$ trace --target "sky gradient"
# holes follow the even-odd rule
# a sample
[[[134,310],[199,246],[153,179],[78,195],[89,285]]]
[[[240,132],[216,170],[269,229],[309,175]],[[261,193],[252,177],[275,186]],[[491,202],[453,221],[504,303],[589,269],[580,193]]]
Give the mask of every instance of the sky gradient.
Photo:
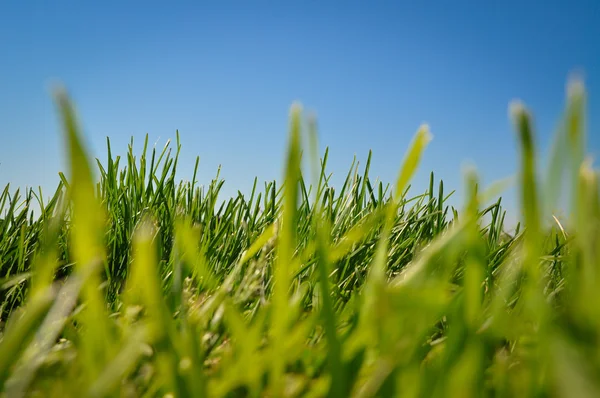
[[[545,150],[564,104],[565,82],[571,71],[583,71],[589,94],[589,151],[598,156],[600,143],[600,4],[597,0],[539,1],[337,2],[151,2],[74,2],[0,2],[0,186],[42,186],[48,195],[58,182],[58,171],[64,170],[62,139],[49,89],[52,82],[63,82],[75,101],[90,151],[104,162],[108,135],[115,153],[124,154],[133,135],[139,154],[145,133],[161,146],[179,130],[183,145],[179,169],[182,178],[191,178],[195,157],[200,156],[199,183],[207,184],[221,164],[226,194],[249,190],[256,175],[261,181],[281,178],[290,104],[296,99],[318,115],[321,149],[330,146],[329,170],[338,181],[344,177],[355,154],[362,163],[373,149],[372,175],[391,183],[413,134],[422,122],[428,122],[434,137],[414,182],[415,189],[425,190],[430,170],[445,181],[447,188],[462,190],[462,166],[469,163],[478,167],[485,185],[516,172],[516,140],[506,112],[510,99],[521,98],[533,112],[539,146]],[[509,196],[506,203],[514,207],[514,199]]]

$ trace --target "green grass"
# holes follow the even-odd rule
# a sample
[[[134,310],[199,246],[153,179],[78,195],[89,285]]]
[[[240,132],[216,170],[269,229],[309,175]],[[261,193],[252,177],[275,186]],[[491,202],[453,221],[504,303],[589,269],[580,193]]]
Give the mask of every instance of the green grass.
[[[369,178],[370,154],[364,167],[354,162],[340,190],[330,185],[326,150],[320,159],[315,120],[305,118],[297,103],[291,109],[289,141],[282,186],[273,181],[260,187],[256,179],[251,194],[222,200],[219,174],[207,187],[196,186],[197,161],[191,182],[176,181],[179,141],[160,150],[148,147],[147,137],[139,157],[134,155],[133,141],[125,158],[113,157],[108,140],[108,159],[94,162],[84,148],[72,105],[63,91],[55,95],[63,124],[69,167],[51,200],[44,203],[42,192],[28,190],[23,198],[7,186],[0,195],[0,317],[0,387],[6,397],[61,396],[359,397],[600,396],[600,209],[598,176],[585,156],[585,93],[579,81],[569,85],[564,117],[556,133],[547,174],[539,178],[533,123],[525,107],[517,102],[509,108],[520,150],[518,187],[523,221],[512,235],[505,232],[504,213],[496,186],[484,191],[474,170],[465,173],[465,203],[460,211],[446,204],[451,193],[432,174],[427,192],[408,198],[410,182],[431,138],[427,126],[420,126],[401,163],[397,180],[389,186]],[[565,226],[551,215],[565,184],[569,184],[572,220]],[[303,176],[302,162],[306,162],[310,177]]]

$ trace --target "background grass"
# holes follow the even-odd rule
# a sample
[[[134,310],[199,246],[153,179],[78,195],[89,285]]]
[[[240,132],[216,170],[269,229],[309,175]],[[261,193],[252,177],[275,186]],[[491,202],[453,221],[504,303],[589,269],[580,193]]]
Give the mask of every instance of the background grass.
[[[28,190],[22,198],[8,186],[0,193],[0,252],[1,290],[0,385],[5,396],[215,396],[240,397],[495,396],[600,396],[600,254],[598,176],[585,158],[585,92],[580,81],[569,83],[565,110],[546,175],[539,179],[532,120],[522,103],[510,106],[520,150],[519,189],[524,226],[511,235],[505,233],[503,211],[496,186],[483,191],[474,170],[465,173],[466,202],[460,211],[445,204],[450,194],[432,173],[428,191],[416,197],[406,197],[410,181],[431,138],[427,126],[420,126],[401,164],[397,181],[387,186],[369,178],[370,155],[364,167],[354,163],[339,191],[329,184],[326,150],[320,159],[315,121],[305,119],[298,103],[291,109],[289,142],[283,186],[255,183],[250,197],[218,198],[223,182],[218,176],[206,187],[195,186],[197,163],[192,182],[175,181],[180,143],[149,149],[147,138],[138,158],[131,143],[126,159],[112,156],[109,140],[107,160],[93,162],[82,145],[75,114],[66,94],[58,91],[56,100],[63,123],[70,168],[50,201],[44,202],[42,192]],[[563,225],[551,215],[564,185],[570,184],[571,224]],[[305,162],[311,178],[305,179],[301,162]],[[40,208],[40,217],[33,217],[33,206]]]

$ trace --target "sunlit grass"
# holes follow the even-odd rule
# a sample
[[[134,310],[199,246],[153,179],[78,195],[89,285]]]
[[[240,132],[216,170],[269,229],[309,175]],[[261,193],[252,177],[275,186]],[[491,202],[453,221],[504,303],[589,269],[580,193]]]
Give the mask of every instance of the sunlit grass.
[[[175,177],[180,144],[150,149],[146,138],[140,157],[134,155],[133,141],[125,158],[113,157],[108,140],[108,159],[94,162],[84,147],[72,105],[64,92],[57,92],[56,101],[64,127],[69,169],[50,201],[44,203],[42,192],[27,191],[23,199],[8,186],[0,194],[0,286],[1,291],[0,384],[6,396],[203,396],[254,397],[271,396],[352,397],[598,396],[600,392],[600,208],[598,176],[585,157],[585,92],[579,80],[569,84],[564,121],[557,130],[548,174],[539,180],[534,127],[526,105],[516,102],[509,108],[520,150],[518,187],[523,222],[513,235],[506,233],[501,199],[483,208],[497,193],[497,187],[482,189],[475,170],[465,173],[465,202],[462,210],[448,206],[448,188],[432,174],[427,192],[408,198],[410,182],[431,139],[428,125],[419,127],[403,158],[396,182],[387,186],[369,178],[371,155],[362,169],[354,163],[339,191],[330,184],[327,169],[328,150],[320,157],[315,120],[306,120],[298,103],[291,108],[289,142],[282,185],[255,182],[250,195],[223,200],[219,175],[206,187],[196,186],[197,161],[191,182],[178,182]],[[565,181],[571,184],[572,217],[567,225],[551,214]],[[302,160],[309,162],[310,179],[303,177]],[[32,217],[33,206],[40,207],[40,217]]]

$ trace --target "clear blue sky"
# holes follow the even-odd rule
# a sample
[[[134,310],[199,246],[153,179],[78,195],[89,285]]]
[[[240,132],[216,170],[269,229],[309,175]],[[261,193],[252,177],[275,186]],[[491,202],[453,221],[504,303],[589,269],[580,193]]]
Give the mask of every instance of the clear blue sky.
[[[0,10],[0,185],[54,187],[63,168],[60,130],[48,89],[54,79],[64,82],[76,102],[91,152],[104,159],[106,135],[111,138],[115,152],[124,153],[132,135],[140,147],[145,134],[161,145],[179,129],[182,140],[181,177],[191,177],[195,156],[200,155],[200,183],[207,183],[222,163],[227,193],[248,190],[255,175],[261,180],[279,179],[286,140],[289,105],[297,99],[319,116],[321,146],[331,147],[330,170],[341,180],[355,154],[364,162],[370,148],[374,152],[373,175],[391,182],[413,133],[423,121],[429,123],[434,136],[414,185],[423,190],[427,184],[429,171],[434,170],[451,188],[462,189],[461,167],[467,160],[476,165],[487,183],[514,173],[516,161],[515,137],[507,116],[507,105],[515,96],[524,100],[535,114],[538,142],[545,149],[564,102],[564,87],[569,71],[584,70],[589,93],[590,152],[597,155],[600,148],[600,8],[599,0],[550,1],[326,2],[252,1],[188,2],[85,2],[3,1]]]

